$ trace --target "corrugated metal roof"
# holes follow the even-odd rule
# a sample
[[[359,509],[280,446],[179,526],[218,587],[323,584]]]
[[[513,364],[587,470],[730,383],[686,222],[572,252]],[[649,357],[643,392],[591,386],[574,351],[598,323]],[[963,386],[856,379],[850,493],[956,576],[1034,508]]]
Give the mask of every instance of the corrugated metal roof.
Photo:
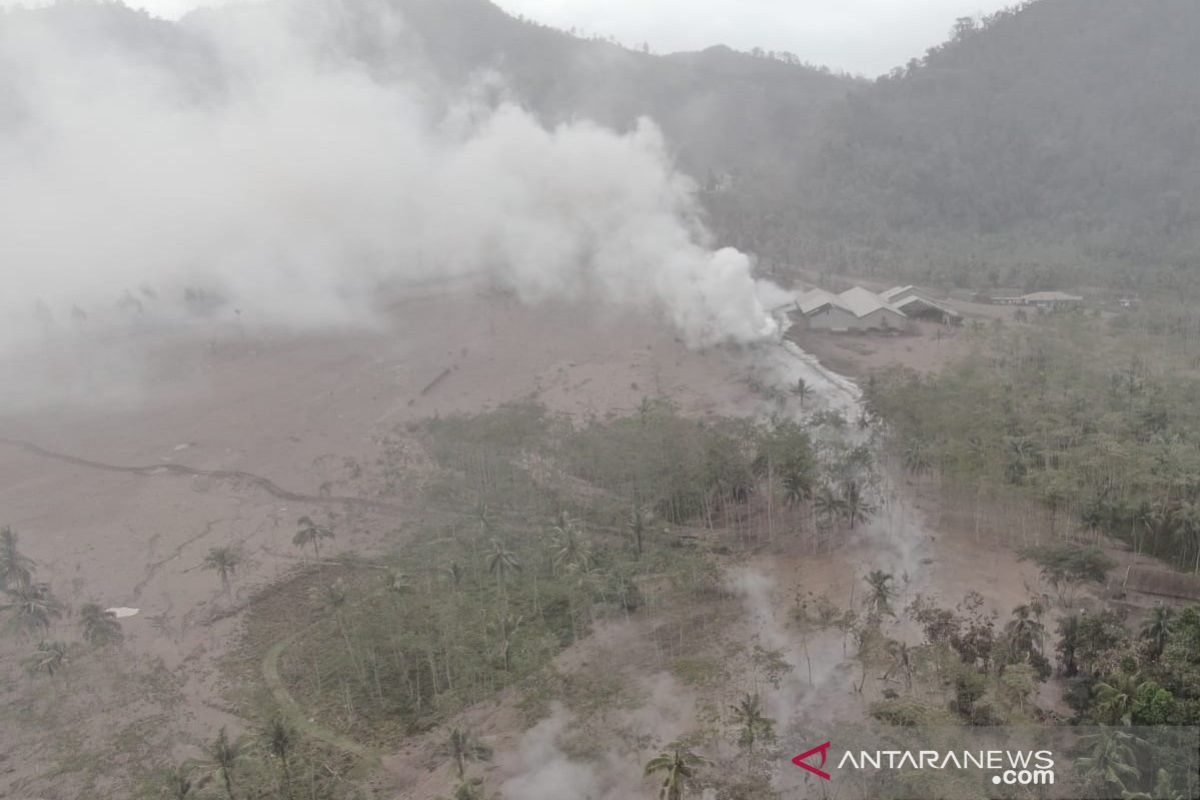
[[[902,311],[873,293],[861,287],[856,286],[841,293],[838,297],[841,305],[857,317],[864,317],[882,308],[890,311],[900,316],[905,316]]]
[[[884,301],[890,302],[894,302],[894,299],[903,295],[915,289],[914,285],[906,285],[891,288],[881,293],[880,296]]]
[[[816,288],[803,293],[797,298],[796,303],[802,313],[807,315],[827,305],[833,305],[840,308],[843,307],[836,296],[820,288]]]
[[[893,304],[902,311],[915,304],[919,304],[936,309],[942,313],[954,317],[960,316],[957,311],[941,303],[918,294],[913,294],[897,301]]]
[[[1072,295],[1058,291],[1042,291],[1023,295],[1022,299],[1027,302],[1052,302],[1056,301],[1069,302],[1081,302],[1083,298],[1079,296]]]

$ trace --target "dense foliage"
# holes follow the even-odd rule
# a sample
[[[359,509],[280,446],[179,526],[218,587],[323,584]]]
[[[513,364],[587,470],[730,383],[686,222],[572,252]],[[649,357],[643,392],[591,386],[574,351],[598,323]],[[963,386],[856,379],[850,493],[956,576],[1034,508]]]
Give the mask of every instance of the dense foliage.
[[[1193,402],[1200,385],[1187,368],[1147,361],[1127,338],[1109,339],[1100,320],[1073,318],[997,333],[983,340],[973,356],[933,377],[898,371],[875,377],[868,386],[871,407],[889,422],[896,447],[906,464],[935,466],[946,483],[967,489],[1014,493],[1038,502],[1048,515],[1052,531],[1062,532],[1062,522],[1125,540],[1135,551],[1156,555],[1181,568],[1200,569],[1200,406]]]

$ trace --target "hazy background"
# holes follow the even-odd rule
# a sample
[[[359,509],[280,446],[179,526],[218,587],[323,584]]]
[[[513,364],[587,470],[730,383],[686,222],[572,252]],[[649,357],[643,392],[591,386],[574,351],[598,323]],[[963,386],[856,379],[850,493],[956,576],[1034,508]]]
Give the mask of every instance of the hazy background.
[[[654,53],[697,50],[719,43],[741,50],[787,51],[810,63],[869,76],[882,74],[944,39],[956,18],[989,13],[1012,3],[1001,0],[708,0],[648,0],[644,2],[613,2],[609,0],[501,0],[498,5],[513,13],[568,30],[574,27],[586,35],[613,36],[626,45],[639,46],[646,42]]]
[[[1011,4],[1003,0],[796,0],[641,0],[502,0],[498,4],[508,12],[565,30],[575,29],[580,35],[614,37],[624,44],[639,47],[646,42],[652,51],[660,53],[701,49],[718,43],[740,50],[787,51],[812,64],[869,76],[881,74],[943,40],[957,17],[986,14]],[[136,0],[128,5],[165,18],[175,19],[198,6],[220,5],[192,0]],[[41,3],[0,0],[0,5],[35,7]]]

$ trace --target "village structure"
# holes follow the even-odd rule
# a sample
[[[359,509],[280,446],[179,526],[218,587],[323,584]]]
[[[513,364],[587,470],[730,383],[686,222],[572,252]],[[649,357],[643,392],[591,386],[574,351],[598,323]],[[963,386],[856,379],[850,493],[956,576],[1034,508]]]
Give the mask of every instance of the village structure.
[[[903,285],[876,293],[859,285],[836,294],[823,288],[813,288],[799,293],[787,310],[796,329],[837,332],[901,332],[912,329],[914,319],[950,325],[962,324],[962,314],[946,301],[914,285]],[[1022,294],[1015,290],[998,289],[984,296],[970,291],[960,298],[952,291],[951,296],[960,302],[1029,307],[1045,312],[1062,312],[1082,308],[1084,297],[1060,291],[1042,291]],[[1133,305],[1136,301],[1122,300],[1122,305]]]
[[[910,284],[893,288],[878,294],[858,285],[836,295],[818,287],[799,294],[790,313],[793,323],[802,329],[834,331],[903,331],[915,319],[931,320],[945,324],[959,324],[961,315],[945,303]]]

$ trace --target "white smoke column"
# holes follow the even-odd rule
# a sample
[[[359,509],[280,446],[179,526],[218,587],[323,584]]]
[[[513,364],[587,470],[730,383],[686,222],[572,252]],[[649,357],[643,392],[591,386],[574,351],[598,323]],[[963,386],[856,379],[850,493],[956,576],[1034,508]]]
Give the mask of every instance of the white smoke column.
[[[604,754],[607,761],[599,761],[594,764],[571,760],[558,744],[559,740],[569,729],[570,716],[561,705],[554,705],[551,716],[528,731],[522,739],[515,763],[501,766],[517,773],[502,784],[501,795],[508,800],[626,800],[642,793],[638,765],[618,764],[611,753]]]
[[[251,319],[306,325],[367,322],[380,284],[484,272],[528,301],[567,298],[662,313],[692,345],[761,339],[777,330],[762,301],[776,292],[752,278],[749,257],[729,248],[713,251],[699,218],[692,182],[673,169],[662,135],[648,120],[621,134],[583,121],[549,130],[514,104],[431,98],[415,87],[431,84],[426,74],[378,74],[357,61],[346,30],[373,30],[387,46],[404,22],[380,7],[355,7],[353,20],[334,2],[249,7],[205,14],[184,24],[160,23],[156,35],[178,37],[159,47],[132,49],[99,25],[82,33],[36,13],[13,13],[0,31],[0,61],[10,77],[0,88],[0,215],[0,262],[6,271],[0,318],[27,320],[39,299],[59,321],[76,305],[92,314],[110,312],[122,293],[149,285],[165,310],[190,285],[218,290]],[[163,46],[187,50],[164,57]]]

